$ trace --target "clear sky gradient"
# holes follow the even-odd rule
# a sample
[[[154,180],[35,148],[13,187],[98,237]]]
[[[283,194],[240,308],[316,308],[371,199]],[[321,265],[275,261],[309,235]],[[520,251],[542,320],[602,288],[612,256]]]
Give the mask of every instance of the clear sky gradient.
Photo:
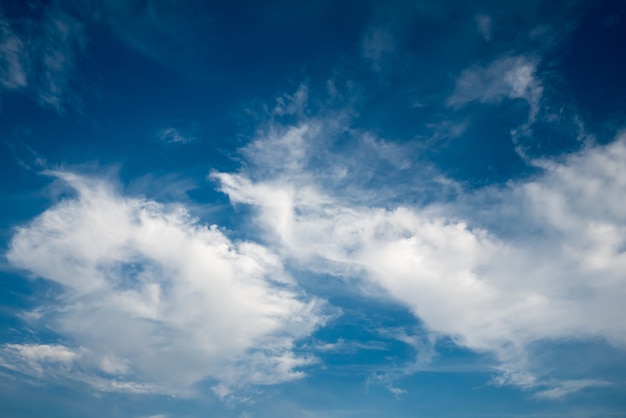
[[[626,3],[619,1],[245,1],[156,0],[4,1],[0,10],[0,417],[186,418],[199,417],[626,417]]]

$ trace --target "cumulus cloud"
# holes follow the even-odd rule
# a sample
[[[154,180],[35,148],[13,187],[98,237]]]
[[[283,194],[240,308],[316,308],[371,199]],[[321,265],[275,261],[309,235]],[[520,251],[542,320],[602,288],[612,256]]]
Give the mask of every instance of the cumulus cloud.
[[[24,363],[35,365],[46,374],[50,362],[63,363],[69,370],[64,376],[84,381],[101,390],[115,391],[177,393],[189,392],[197,382],[209,381],[220,396],[228,396],[233,389],[252,384],[271,384],[304,376],[299,368],[315,361],[310,357],[294,353],[298,338],[307,336],[324,321],[321,301],[303,295],[283,268],[280,259],[265,247],[249,242],[233,242],[216,226],[205,226],[192,219],[181,206],[159,204],[153,201],[121,195],[108,181],[65,172],[52,172],[55,176],[70,187],[74,195],[60,201],[26,225],[18,228],[10,243],[7,259],[15,267],[29,271],[33,277],[41,277],[62,286],[56,303],[29,317],[37,325],[49,327],[65,339],[64,345],[5,345],[4,356],[21,357]],[[27,373],[33,368],[22,367],[21,371]]]
[[[533,59],[522,56],[501,58],[485,66],[473,66],[463,71],[456,81],[455,89],[452,94],[447,100],[447,106],[461,107],[471,102],[492,103],[498,103],[505,99],[522,99],[527,101],[531,108],[529,118],[530,122],[534,121],[539,109],[543,88],[536,76],[536,64]]]
[[[315,158],[315,148],[298,145],[314,143],[315,134],[304,124],[284,130],[281,136],[260,137],[243,150],[250,162],[239,173],[213,173],[233,202],[256,207],[256,219],[269,243],[276,246],[278,252],[303,268],[343,277],[351,283],[361,283],[364,289],[378,289],[408,307],[434,336],[448,336],[461,346],[483,353],[491,353],[501,363],[502,383],[525,387],[541,388],[544,398],[565,395],[589,385],[561,383],[538,372],[534,366],[530,346],[537,341],[600,338],[620,348],[626,348],[623,301],[626,296],[626,213],[620,199],[626,192],[626,135],[609,145],[589,148],[558,161],[535,161],[544,171],[534,179],[512,183],[501,189],[490,190],[491,221],[485,224],[481,214],[487,206],[480,194],[466,197],[470,207],[462,199],[418,206],[410,202],[381,205],[379,200],[363,193],[360,200],[351,199],[345,192],[347,186],[338,179],[310,172],[309,161]],[[508,81],[475,98],[479,100],[490,100],[528,92],[529,84]],[[502,64],[506,68],[524,68],[523,61],[516,60]],[[490,225],[501,226],[491,230]]]

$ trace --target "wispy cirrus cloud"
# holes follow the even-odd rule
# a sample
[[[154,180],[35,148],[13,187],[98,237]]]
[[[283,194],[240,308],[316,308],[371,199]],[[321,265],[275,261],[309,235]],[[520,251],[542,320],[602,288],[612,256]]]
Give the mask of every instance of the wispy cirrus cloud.
[[[516,370],[509,370],[505,367],[503,367],[500,374],[492,379],[492,383],[496,386],[515,386],[527,390],[534,390],[534,397],[538,399],[558,400],[586,389],[590,389],[609,386],[611,383],[605,380],[591,379],[565,379],[561,380],[543,379],[538,379],[532,374],[524,371]]]
[[[14,90],[22,88],[27,85],[27,72],[26,54],[24,44],[20,37],[15,34],[8,22],[4,21],[0,21],[0,83],[5,90]]]
[[[390,33],[386,28],[380,27],[372,27],[364,34],[361,46],[361,56],[370,63],[372,69],[377,72],[381,71],[384,65],[383,61],[387,58],[389,54],[393,52],[395,48],[394,40]]]
[[[544,88],[537,72],[538,59],[532,57],[520,55],[522,56],[507,56],[499,58],[484,66],[475,65],[463,70],[456,80],[454,91],[446,100],[446,105],[454,109],[460,109],[473,102],[486,104],[497,105],[506,100],[524,100],[528,105],[528,116],[525,122],[511,129],[510,133],[517,154],[528,163],[532,164],[524,139],[529,140],[532,136],[532,126],[540,116]]]
[[[536,74],[536,60],[523,56],[499,58],[486,66],[473,66],[464,70],[457,79],[454,91],[446,102],[449,107],[461,107],[471,102],[490,103],[498,103],[505,99],[522,99],[527,101],[530,107],[529,121],[533,122],[539,110],[543,88]]]
[[[27,225],[17,228],[6,257],[10,264],[62,286],[56,304],[28,317],[34,325],[50,327],[64,339],[64,345],[30,344],[9,344],[4,346],[4,363],[12,363],[20,372],[58,375],[50,365],[64,365],[63,377],[83,381],[100,390],[145,393],[189,394],[199,382],[208,382],[219,396],[228,397],[234,389],[257,384],[272,384],[304,376],[300,368],[314,362],[313,357],[293,352],[297,341],[325,322],[321,300],[304,296],[284,270],[279,258],[265,247],[249,242],[231,242],[217,226],[200,225],[188,215],[182,206],[164,206],[152,201],[122,195],[108,181],[65,172],[52,172],[54,176],[69,187],[74,195],[57,203]]]
[[[186,144],[194,141],[196,138],[188,134],[184,133],[180,130],[176,128],[165,128],[167,129],[160,130],[157,135],[158,139],[163,142],[168,143]]]
[[[76,52],[84,49],[86,42],[82,24],[76,19],[60,9],[49,9],[45,15],[42,25],[43,33],[33,41],[38,44],[37,64],[32,75],[34,80],[39,103],[59,111],[64,111],[68,105],[73,100],[70,86],[70,82],[76,59]]]
[[[577,380],[568,380],[557,382],[547,389],[538,391],[534,396],[541,399],[560,399],[572,394],[579,392],[584,389],[604,387],[610,385],[610,383],[602,380],[584,379]]]
[[[479,32],[483,37],[487,41],[491,41],[492,35],[492,27],[493,23],[491,17],[488,15],[482,14],[475,17],[476,25]]]
[[[81,108],[71,87],[71,82],[78,52],[84,50],[86,42],[83,26],[76,18],[56,6],[47,6],[37,16],[36,21],[29,17],[22,19],[29,24],[24,24],[19,20],[8,21],[0,16],[0,84],[5,91],[14,91],[23,90],[32,92],[40,105],[51,108],[59,112],[64,112],[68,107]]]

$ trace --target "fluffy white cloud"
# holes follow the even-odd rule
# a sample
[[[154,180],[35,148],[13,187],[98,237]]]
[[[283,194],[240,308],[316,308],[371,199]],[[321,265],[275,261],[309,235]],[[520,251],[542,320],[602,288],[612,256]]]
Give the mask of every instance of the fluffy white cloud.
[[[297,128],[286,129],[281,137],[260,138],[245,150],[254,149],[255,153],[245,153],[252,162],[238,174],[218,173],[214,175],[233,202],[253,205],[268,241],[277,247],[280,254],[308,269],[333,274],[384,291],[413,311],[433,334],[452,337],[459,345],[481,352],[493,353],[503,366],[503,384],[544,388],[545,398],[587,387],[582,380],[562,384],[533,374],[529,346],[536,341],[598,337],[626,349],[626,328],[623,303],[626,294],[626,209],[619,199],[626,194],[626,137],[618,138],[613,144],[586,149],[559,161],[536,161],[545,171],[532,180],[513,183],[503,189],[489,190],[489,203],[482,200],[481,193],[454,201],[419,207],[407,204],[381,206],[366,194],[357,202],[346,197],[342,183],[330,184],[324,175],[320,182],[313,173],[301,171],[316,154],[296,144],[311,142],[309,127],[303,124]],[[477,226],[487,205],[492,206],[490,225],[499,225],[506,233]],[[282,153],[273,152],[278,143],[286,146]],[[268,165],[272,170],[260,170],[258,165]],[[293,154],[294,158],[284,160],[282,156]],[[473,202],[468,209],[464,199]]]
[[[45,362],[64,360],[67,367],[78,366],[65,375],[86,381],[103,390],[179,393],[206,379],[216,382],[215,389],[223,397],[236,387],[249,384],[270,384],[300,377],[299,367],[311,363],[313,359],[293,353],[295,340],[308,335],[324,321],[319,300],[305,298],[285,272],[278,257],[264,247],[248,242],[231,242],[218,227],[200,225],[179,206],[164,206],[152,201],[122,196],[109,182],[65,172],[54,172],[55,176],[71,187],[75,195],[59,202],[25,226],[18,228],[10,244],[7,259],[14,266],[62,285],[57,305],[45,307],[29,318],[52,328],[67,340],[67,347],[43,345],[5,346],[5,351],[17,352],[30,362],[38,362],[45,371]]]

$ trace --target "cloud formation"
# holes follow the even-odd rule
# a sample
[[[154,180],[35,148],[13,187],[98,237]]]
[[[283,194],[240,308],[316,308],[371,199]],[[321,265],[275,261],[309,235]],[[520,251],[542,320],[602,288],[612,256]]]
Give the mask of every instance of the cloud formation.
[[[84,48],[86,42],[82,24],[70,15],[58,9],[49,9],[41,25],[43,32],[35,42],[39,43],[36,58],[38,64],[33,73],[39,103],[62,112],[68,104],[70,93],[70,82],[71,74],[75,64],[76,56],[76,51]]]
[[[484,15],[479,15],[475,17],[477,28],[480,33],[486,41],[491,41],[492,35],[492,20],[490,16],[482,14]]]
[[[532,59],[523,56],[499,58],[486,66],[473,66],[464,70],[457,79],[454,91],[447,101],[447,106],[461,107],[471,102],[492,103],[498,103],[505,99],[522,99],[527,101],[531,108],[529,118],[530,122],[534,121],[539,109],[543,88],[536,76],[536,64]]]
[[[395,50],[394,41],[389,31],[384,28],[378,27],[372,27],[364,35],[361,45],[361,56],[370,63],[372,69],[377,72],[381,71],[384,59]]]
[[[4,89],[9,90],[19,89],[27,85],[27,81],[24,45],[20,37],[15,34],[11,28],[8,22],[0,21],[0,83]]]
[[[61,285],[56,305],[39,307],[29,316],[36,324],[50,327],[64,339],[64,345],[4,345],[4,357],[21,358],[21,372],[31,373],[33,369],[46,374],[51,363],[62,363],[66,369],[62,376],[85,381],[102,390],[188,394],[198,382],[208,381],[219,396],[228,396],[233,389],[247,385],[276,383],[304,376],[299,368],[313,362],[312,358],[294,353],[296,340],[307,336],[325,320],[321,301],[303,295],[281,265],[280,259],[265,247],[248,242],[231,242],[218,227],[200,225],[180,206],[164,206],[153,201],[123,196],[107,181],[65,172],[53,172],[55,176],[71,188],[73,196],[62,200],[16,232],[6,258],[14,266]]]
[[[179,129],[175,128],[165,128],[167,129],[160,130],[157,135],[158,139],[166,143],[171,143],[186,144],[195,140],[195,137],[182,133]]]
[[[3,348],[3,353],[2,366],[16,370],[28,370],[32,373],[39,375],[43,375],[43,367],[49,367],[53,364],[59,366],[68,367],[75,361],[77,354],[63,345],[53,344],[5,344]]]
[[[55,6],[50,6],[40,12],[37,22],[27,18],[28,24],[21,24],[16,20],[10,22],[0,18],[0,87],[7,92],[28,89],[33,92],[39,104],[61,112],[65,111],[68,104],[77,105],[76,100],[71,91],[70,82],[75,65],[77,52],[85,48],[86,40],[82,24],[69,14]]]
[[[560,383],[537,370],[530,348],[537,341],[600,338],[620,348],[626,348],[623,301],[626,296],[626,213],[618,198],[626,193],[626,137],[622,135],[613,144],[588,148],[559,161],[535,161],[544,171],[534,179],[514,182],[503,188],[467,193],[458,199],[418,207],[410,202],[381,205],[379,200],[363,194],[360,201],[350,200],[345,181],[308,171],[310,159],[316,158],[317,125],[312,121],[288,128],[257,139],[243,150],[250,162],[238,173],[215,173],[215,177],[234,203],[252,205],[267,242],[276,246],[278,253],[305,269],[335,275],[367,288],[377,288],[409,308],[434,336],[449,336],[459,345],[478,352],[491,353],[503,365],[500,369],[508,378],[499,383],[541,388],[548,398],[590,386],[579,380]],[[506,83],[484,97],[486,101],[513,94],[514,86]],[[505,229],[490,230],[490,225],[507,225]],[[486,208],[490,222],[484,222]],[[528,89],[520,87],[519,94]]]

